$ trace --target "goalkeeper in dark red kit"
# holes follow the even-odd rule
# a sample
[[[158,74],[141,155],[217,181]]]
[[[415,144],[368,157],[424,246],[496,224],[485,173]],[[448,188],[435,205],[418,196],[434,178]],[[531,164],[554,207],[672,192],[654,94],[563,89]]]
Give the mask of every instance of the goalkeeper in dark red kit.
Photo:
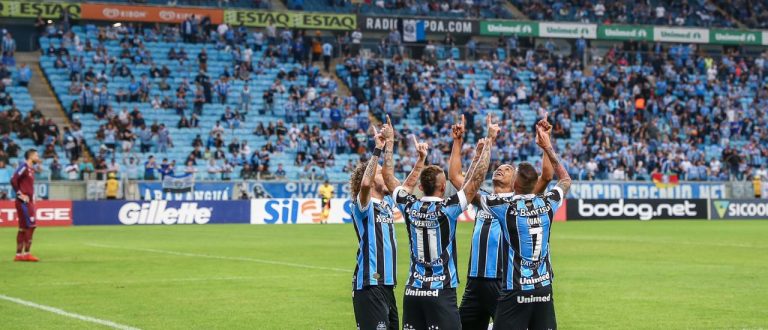
[[[19,229],[17,236],[17,244],[16,255],[14,261],[22,261],[37,262],[39,259],[30,254],[30,250],[33,236],[36,226],[35,218],[34,195],[34,165],[40,161],[36,149],[31,149],[25,152],[25,161],[17,168],[12,177],[11,184],[16,194],[15,203],[17,214]]]

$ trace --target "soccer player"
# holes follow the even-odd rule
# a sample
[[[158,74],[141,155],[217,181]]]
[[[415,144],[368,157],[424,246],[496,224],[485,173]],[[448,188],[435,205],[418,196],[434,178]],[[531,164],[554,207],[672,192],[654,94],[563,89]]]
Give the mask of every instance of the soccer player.
[[[36,227],[35,217],[34,196],[34,167],[39,161],[38,152],[34,149],[30,149],[25,152],[25,161],[15,171],[11,179],[11,184],[16,194],[15,205],[17,213],[18,223],[19,229],[17,235],[17,242],[16,255],[14,261],[21,261],[36,262],[40,260],[30,253],[33,235]]]
[[[481,197],[481,204],[484,210],[499,219],[503,219],[499,223],[505,238],[509,244],[507,254],[508,261],[502,293],[497,305],[494,323],[494,327],[500,329],[556,329],[556,323],[552,287],[553,276],[550,262],[549,247],[550,232],[553,219],[571,185],[571,179],[555,153],[551,143],[547,126],[540,123],[536,126],[536,140],[551,162],[559,181],[556,186],[545,194],[533,194],[538,177],[536,170],[530,163],[520,163],[514,182],[514,193],[504,193]]]
[[[328,218],[330,213],[331,205],[331,200],[334,194],[334,187],[330,184],[328,180],[326,179],[323,184],[319,187],[318,191],[321,198],[322,211],[321,216],[321,223],[327,223]]]
[[[366,330],[397,329],[399,325],[398,312],[393,290],[396,283],[397,246],[395,234],[393,211],[394,203],[384,183],[378,161],[385,145],[385,140],[382,134],[375,134],[376,145],[371,158],[367,163],[360,163],[353,171],[350,180],[351,191],[354,201],[352,218],[358,241],[357,263],[353,277],[353,306],[358,329]]]
[[[412,183],[418,175],[421,191],[425,194],[420,200],[412,194],[412,188],[408,183],[400,187],[393,175],[392,149],[393,137],[388,134],[383,173],[385,184],[392,190],[396,205],[404,215],[410,242],[410,269],[403,302],[403,329],[459,329],[461,325],[457,305],[455,289],[458,285],[455,233],[459,215],[467,208],[468,202],[474,198],[487,172],[490,158],[490,148],[499,130],[498,125],[490,125],[488,138],[481,139],[478,144],[472,170],[468,175],[467,183],[457,193],[445,200],[442,198],[446,188],[446,177],[442,168],[434,165],[424,167],[428,146],[424,143],[419,143],[414,136],[414,143],[419,156],[419,160],[405,182]]]
[[[490,319],[494,318],[497,301],[501,293],[503,271],[506,259],[504,257],[507,250],[507,242],[503,238],[498,220],[494,217],[480,208],[478,203],[472,202],[477,208],[470,252],[467,284],[459,309],[463,329],[487,329]],[[454,187],[460,187],[464,185],[464,177],[461,173],[461,154],[465,132],[465,120],[462,115],[461,121],[452,127],[453,137],[453,145],[449,162],[448,177]],[[552,172],[551,164],[545,154],[543,161],[542,174],[539,178],[535,190],[536,194],[544,192],[548,184],[552,179]],[[504,179],[494,177],[494,193],[501,193],[510,192],[513,184],[505,184]],[[478,195],[489,195],[481,190]],[[514,180],[514,171],[508,179]]]

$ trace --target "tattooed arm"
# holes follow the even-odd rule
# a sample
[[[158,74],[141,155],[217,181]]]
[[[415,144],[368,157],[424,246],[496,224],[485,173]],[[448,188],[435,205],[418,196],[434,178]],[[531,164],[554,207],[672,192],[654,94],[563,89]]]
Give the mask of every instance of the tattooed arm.
[[[462,165],[461,160],[461,153],[464,140],[464,118],[462,115],[462,121],[452,126],[453,142],[451,153],[449,160],[448,178],[452,185],[457,189],[463,186],[465,177],[461,172]]]
[[[412,170],[406,179],[402,186],[405,191],[409,193],[412,193],[419,180],[420,175],[424,167],[426,158],[428,151],[428,145],[425,143],[419,143],[413,135],[413,141],[416,147],[418,154],[418,159]]]
[[[474,200],[476,194],[483,182],[487,173],[490,157],[491,141],[486,138],[480,140],[476,149],[476,155],[471,166],[466,179],[462,188],[467,200],[470,201]]]
[[[553,178],[554,174],[554,170],[552,164],[548,155],[544,152],[542,159],[542,170],[541,175],[538,180],[534,189],[534,193],[539,194],[545,192],[549,183]],[[544,119],[539,122],[540,123],[544,122],[547,129],[546,135],[550,136],[552,126]],[[538,132],[536,137],[538,141]]]
[[[368,205],[371,197],[370,191],[374,181],[374,179],[378,165],[379,156],[374,153],[368,162],[362,179],[359,194],[359,203],[362,208]],[[385,144],[385,139],[381,133],[376,132],[376,127],[373,128],[375,135],[375,149],[381,149]]]
[[[554,151],[548,133],[545,126],[537,125],[537,142],[544,151],[550,161],[555,173],[559,180],[557,185],[562,191],[564,195],[568,192],[572,182],[570,176]]]
[[[493,123],[493,119],[489,114],[486,118],[486,126],[488,129],[488,137],[481,140],[478,144],[476,152],[476,157],[473,163],[470,167],[471,171],[467,177],[469,179],[465,181],[462,189],[468,201],[473,201],[484,180],[488,170],[490,159],[490,153],[496,138],[500,130],[498,123]]]
[[[394,139],[394,132],[388,115],[387,119],[387,123],[382,129],[381,135],[386,139],[384,154],[384,164],[382,170],[382,175],[388,191],[394,191],[397,187],[401,185],[400,181],[394,176],[394,163],[393,159]]]

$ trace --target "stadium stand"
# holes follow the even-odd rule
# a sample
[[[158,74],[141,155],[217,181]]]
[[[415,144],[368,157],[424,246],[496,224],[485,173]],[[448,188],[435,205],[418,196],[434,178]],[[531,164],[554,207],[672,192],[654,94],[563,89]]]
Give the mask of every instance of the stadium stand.
[[[368,60],[350,57],[336,69],[352,87],[362,86],[375,115],[390,114],[401,134],[408,134],[412,127],[424,127],[417,134],[436,145],[429,159],[434,164],[445,164],[444,154],[450,151],[450,123],[463,113],[474,136],[482,136],[482,117],[490,112],[504,119],[503,127],[517,127],[513,134],[505,131],[498,141],[495,163],[518,161],[538,162],[531,126],[548,111],[555,126],[554,133],[568,168],[574,177],[582,179],[649,180],[653,173],[675,173],[690,181],[744,179],[756,168],[765,169],[768,152],[768,141],[765,80],[766,64],[764,55],[754,58],[734,52],[715,58],[696,52],[695,46],[671,45],[668,49],[658,46],[645,52],[625,52],[615,47],[602,57],[595,57],[587,73],[573,60],[531,50],[503,61],[483,59],[471,64],[451,60],[439,61],[435,55],[428,54],[426,60]],[[413,154],[411,150],[403,149],[400,154]],[[467,154],[463,160],[468,163],[472,156]],[[407,163],[401,172],[408,172]],[[503,47],[491,55],[502,52]]]
[[[270,178],[343,180],[358,158],[366,156],[369,115],[379,122],[389,113],[402,137],[415,132],[434,146],[429,162],[442,165],[450,148],[449,125],[462,114],[469,120],[472,139],[482,133],[482,118],[489,113],[500,117],[510,129],[499,139],[493,162],[541,161],[530,129],[548,110],[559,148],[574,179],[649,180],[654,173],[675,173],[690,181],[744,179],[768,163],[768,142],[765,80],[766,54],[742,53],[729,47],[725,53],[706,52],[693,45],[665,44],[640,44],[638,51],[614,47],[603,53],[579,39],[571,57],[560,54],[548,41],[531,50],[518,47],[517,38],[499,38],[495,45],[479,47],[476,61],[464,61],[456,44],[428,43],[421,59],[404,59],[390,47],[373,48],[374,58],[346,55],[334,69],[341,80],[350,88],[354,97],[338,97],[336,81],[323,68],[298,64],[305,58],[321,59],[314,51],[339,45],[332,41],[288,31],[249,31],[242,27],[198,26],[196,35],[185,35],[176,27],[138,29],[130,24],[117,27],[74,27],[71,33],[39,39],[45,51],[40,62],[59,99],[72,116],[75,132],[83,135],[99,172],[123,166],[120,172],[127,178],[152,178],[167,174],[144,169],[146,163],[196,174],[198,179]],[[704,9],[713,11],[709,2],[674,6],[667,2],[652,3],[676,14]],[[407,173],[412,165],[413,146],[402,143],[400,173]],[[518,2],[523,11],[533,14],[544,2]],[[612,7],[604,15],[614,21],[622,15]],[[638,8],[632,21],[652,14]],[[557,15],[573,11],[573,4],[557,10]],[[471,159],[471,148],[467,144],[464,161]],[[734,24],[712,21],[717,27]]]
[[[25,150],[32,148],[39,150],[43,164],[36,174],[41,179],[55,178],[59,176],[62,168],[61,160],[67,159],[64,151],[59,148],[60,129],[50,120],[45,118],[40,111],[36,109],[27,87],[31,77],[31,68],[25,64],[17,64],[15,58],[16,45],[13,36],[3,29],[2,46],[2,62],[0,66],[0,183],[8,183],[14,170],[23,159],[23,154]]]
[[[768,2],[764,1],[742,0],[726,1],[720,0],[715,2],[734,19],[744,24],[750,28],[764,28],[768,27]]]
[[[316,67],[296,64],[293,58],[273,44],[256,51],[233,44],[234,49],[226,49],[223,43],[179,43],[178,30],[168,30],[161,41],[158,31],[133,34],[127,27],[102,29],[89,26],[75,28],[60,40],[42,37],[41,44],[47,47],[41,64],[58,97],[70,112],[74,121],[82,125],[86,143],[97,159],[96,164],[114,161],[128,178],[148,178],[160,176],[152,170],[145,173],[144,166],[150,155],[176,163],[175,171],[195,172],[199,179],[274,177],[271,171],[282,164],[287,178],[343,179],[342,166],[354,157],[348,153],[335,154],[331,150],[350,152],[358,149],[359,140],[339,128],[342,119],[355,114],[340,112],[351,108],[352,99],[335,98],[336,83]],[[367,130],[367,114],[344,124],[353,133],[359,124]],[[253,35],[237,34],[253,46]],[[199,64],[204,49],[208,59]],[[315,113],[327,114],[325,123]],[[250,103],[248,108],[241,106],[242,102]],[[259,173],[250,168],[261,168]],[[246,84],[250,91],[244,94]]]
[[[449,18],[512,18],[512,14],[507,11],[501,4],[502,1],[496,0],[455,1],[413,0],[406,1],[384,0],[366,1],[360,4],[352,4],[347,0],[324,0],[320,1],[294,0],[285,0],[288,9],[326,12],[349,13],[356,12],[371,15],[423,16]]]
[[[537,20],[573,21],[589,23],[642,24],[699,27],[735,27],[734,23],[718,11],[716,5],[708,1],[669,1],[663,0],[641,1],[597,1],[579,0],[571,1],[549,0],[510,0],[517,8],[531,19]]]
[[[268,0],[132,0],[128,1],[122,0],[105,0],[96,2],[109,3],[117,3],[140,4],[167,6],[190,6],[213,7],[224,8],[222,7],[257,9],[272,9],[272,2]]]

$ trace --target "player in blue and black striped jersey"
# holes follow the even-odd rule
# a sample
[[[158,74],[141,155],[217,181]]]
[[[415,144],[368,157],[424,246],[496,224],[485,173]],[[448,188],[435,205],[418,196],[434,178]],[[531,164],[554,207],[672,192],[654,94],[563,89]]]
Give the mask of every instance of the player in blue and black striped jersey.
[[[553,275],[550,261],[549,240],[553,219],[571,185],[571,179],[555,153],[552,146],[547,125],[539,123],[536,128],[536,142],[542,148],[549,159],[559,180],[555,188],[544,194],[533,194],[538,178],[536,170],[530,163],[520,163],[514,181],[514,193],[496,194],[481,197],[481,205],[486,212],[501,220],[499,223],[505,238],[509,243],[507,255],[508,261],[503,284],[503,292],[497,304],[494,327],[498,329],[556,329],[556,324],[552,288]]]
[[[375,137],[376,147],[369,162],[358,165],[353,172],[350,181],[351,192],[354,197],[352,217],[358,240],[357,260],[353,278],[353,305],[358,329],[369,329],[373,330],[388,329],[393,330],[399,327],[398,311],[393,290],[396,283],[397,247],[393,214],[394,204],[384,182],[378,161],[386,141],[382,134],[377,133]]]
[[[499,129],[498,125],[491,125],[488,138],[481,140],[478,144],[473,170],[469,172],[467,183],[454,195],[445,200],[441,199],[446,190],[446,177],[442,168],[434,165],[424,168],[424,163],[427,153],[427,145],[413,140],[419,155],[419,160],[403,186],[396,186],[397,182],[392,174],[393,166],[389,146],[387,149],[383,174],[386,185],[391,189],[397,206],[403,214],[406,223],[410,245],[410,262],[409,277],[403,302],[403,329],[460,329],[461,325],[457,305],[455,289],[459,283],[456,259],[457,250],[455,235],[458,217],[467,208],[468,202],[474,198],[487,172],[490,156],[490,146]],[[424,195],[420,200],[412,194],[411,187],[417,176],[419,180],[419,186]]]
[[[507,241],[504,239],[499,221],[489,213],[484,211],[479,205],[479,197],[473,203],[476,209],[475,221],[470,252],[467,283],[459,310],[463,329],[488,329],[489,321],[494,317],[498,299],[501,293],[503,272],[506,262]],[[461,121],[452,126],[453,138],[453,145],[449,163],[448,177],[454,187],[461,187],[464,183],[464,177],[461,173],[461,155],[465,132],[465,123],[463,115]],[[495,171],[493,183],[493,192],[497,194],[513,192],[514,168],[508,165],[502,165]],[[548,183],[552,180],[552,172],[551,164],[546,156],[543,159],[542,174],[539,178],[534,191],[540,193],[545,191]],[[481,190],[478,195],[489,195]],[[513,169],[509,173],[505,169]]]

